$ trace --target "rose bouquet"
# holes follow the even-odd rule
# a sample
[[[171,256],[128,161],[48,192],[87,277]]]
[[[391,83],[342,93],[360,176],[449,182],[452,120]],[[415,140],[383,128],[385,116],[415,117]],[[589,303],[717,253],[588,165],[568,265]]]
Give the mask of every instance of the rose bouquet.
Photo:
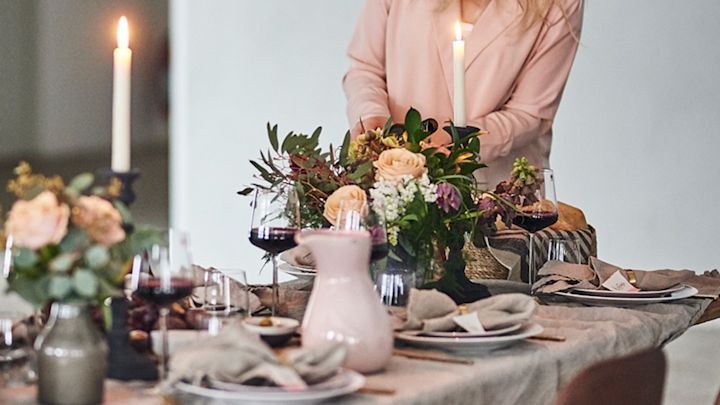
[[[391,118],[383,128],[370,129],[352,140],[348,132],[340,149],[331,148],[326,152],[319,147],[320,127],[311,135],[289,133],[280,143],[276,126],[267,126],[271,149],[261,153],[261,162],[251,161],[262,181],[251,186],[271,189],[281,184],[294,185],[300,198],[304,225],[308,227],[334,226],[338,209],[343,200],[369,200],[372,210],[384,219],[390,248],[389,259],[404,263],[408,268],[425,270],[421,280],[446,291],[459,289],[458,284],[466,280],[463,275],[444,274],[442,279],[429,263],[434,257],[452,266],[454,258],[452,251],[462,250],[466,234],[477,231],[492,232],[497,216],[510,223],[517,210],[518,192],[531,188],[533,168],[524,161],[518,161],[518,170],[527,176],[518,185],[501,188],[501,194],[478,189],[473,173],[486,166],[480,162],[480,139],[484,131],[460,135],[454,126],[449,127],[453,142],[447,147],[437,147],[428,142],[430,135],[439,129],[435,119],[423,120],[419,112],[410,108],[403,123],[393,123]],[[249,187],[238,193],[247,194],[253,189]],[[515,177],[505,185],[515,184]],[[465,269],[461,256],[459,266]]]
[[[88,173],[80,174],[66,185],[60,177],[48,177],[33,173],[30,166],[23,162],[15,170],[16,178],[9,182],[8,190],[18,198],[9,211],[0,236],[7,248],[4,261],[10,289],[35,306],[42,307],[51,302],[61,302],[97,305],[107,297],[117,294],[134,255],[148,248],[152,242],[157,240],[159,234],[150,228],[138,228],[129,233],[131,219],[127,207],[115,199],[120,185],[112,181],[108,187],[93,187],[94,176]]]

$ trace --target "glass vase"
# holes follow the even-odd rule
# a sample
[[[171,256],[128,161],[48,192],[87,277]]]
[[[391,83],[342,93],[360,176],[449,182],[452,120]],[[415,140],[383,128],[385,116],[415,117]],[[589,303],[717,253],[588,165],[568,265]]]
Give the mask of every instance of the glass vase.
[[[98,404],[102,402],[108,350],[106,342],[91,319],[85,305],[58,303],[53,303],[47,324],[36,340],[35,347],[37,354],[38,380],[38,402],[45,404],[64,405]]]

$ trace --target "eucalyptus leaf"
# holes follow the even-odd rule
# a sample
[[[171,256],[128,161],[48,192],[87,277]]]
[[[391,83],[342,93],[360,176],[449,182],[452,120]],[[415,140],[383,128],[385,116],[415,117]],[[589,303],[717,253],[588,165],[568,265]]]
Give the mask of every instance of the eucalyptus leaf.
[[[50,299],[48,295],[49,285],[50,281],[48,276],[43,276],[39,278],[30,278],[21,276],[17,276],[9,280],[9,290],[15,292],[26,301],[39,308],[45,305]]]
[[[101,245],[96,244],[85,251],[84,257],[87,264],[90,268],[97,270],[101,269],[108,264],[110,260],[110,256],[109,252],[107,248]]]
[[[254,191],[255,190],[251,187],[247,187],[237,192],[237,194],[245,196],[249,195],[250,193]]]
[[[85,269],[77,269],[73,274],[72,278],[73,284],[73,288],[80,296],[84,297],[91,298],[95,296],[98,290],[98,280],[96,275],[92,271]]]
[[[345,166],[348,164],[348,159],[349,149],[351,141],[351,135],[349,130],[345,135],[340,151],[339,157],[339,161],[340,165]]]
[[[83,173],[74,177],[69,184],[68,187],[76,190],[81,193],[88,189],[94,182],[94,175],[90,173]]]
[[[34,251],[28,248],[21,247],[16,250],[13,256],[14,265],[20,268],[29,268],[33,267],[38,264],[39,258],[38,254]]]
[[[71,293],[72,287],[72,281],[69,276],[61,275],[51,277],[49,282],[48,293],[51,298],[58,300],[63,300],[67,295]]]
[[[122,202],[118,200],[114,200],[113,205],[117,210],[121,217],[122,222],[126,224],[128,224],[132,223],[132,217],[130,211],[126,205]]]
[[[66,235],[62,240],[59,246],[61,252],[69,252],[79,250],[81,249],[89,243],[89,240],[86,232],[81,229],[77,228],[71,228]]]
[[[71,269],[76,258],[75,254],[69,253],[62,253],[53,259],[49,262],[49,271],[57,273],[66,273]]]

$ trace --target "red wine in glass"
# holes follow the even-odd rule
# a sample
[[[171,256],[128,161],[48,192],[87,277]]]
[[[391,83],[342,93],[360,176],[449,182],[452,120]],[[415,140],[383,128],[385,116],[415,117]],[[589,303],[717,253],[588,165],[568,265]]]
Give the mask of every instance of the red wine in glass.
[[[547,227],[558,221],[558,213],[550,211],[535,211],[516,216],[513,221],[514,224],[526,230],[531,233],[534,233]]]
[[[255,228],[251,229],[249,241],[254,245],[274,255],[283,252],[296,246],[294,238],[297,229],[289,228],[268,227],[266,228]]]
[[[385,258],[388,254],[389,249],[387,243],[379,243],[375,244],[372,244],[371,249],[371,256],[370,261],[373,262]]]
[[[137,288],[134,293],[137,297],[147,301],[152,302],[160,306],[168,305],[192,294],[194,285],[192,280],[183,278],[171,278],[169,283],[158,278],[149,278],[140,281]]]

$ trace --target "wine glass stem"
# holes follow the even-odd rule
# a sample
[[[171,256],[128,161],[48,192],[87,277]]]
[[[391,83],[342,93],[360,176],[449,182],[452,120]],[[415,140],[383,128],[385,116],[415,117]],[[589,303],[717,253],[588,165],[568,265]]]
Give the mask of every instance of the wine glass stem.
[[[277,258],[274,254],[271,256],[272,260],[273,271],[272,278],[272,297],[271,316],[276,316],[277,308],[279,301],[279,290],[278,279]]]
[[[535,236],[533,232],[529,232],[528,261],[528,279],[531,286],[535,283],[536,279],[536,272],[537,270],[535,265],[534,244],[534,240]]]
[[[170,311],[167,306],[161,306],[159,310],[160,317],[159,320],[159,324],[162,336],[162,348],[161,353],[159,373],[160,381],[166,380],[168,369],[169,346],[168,337],[167,318]]]

